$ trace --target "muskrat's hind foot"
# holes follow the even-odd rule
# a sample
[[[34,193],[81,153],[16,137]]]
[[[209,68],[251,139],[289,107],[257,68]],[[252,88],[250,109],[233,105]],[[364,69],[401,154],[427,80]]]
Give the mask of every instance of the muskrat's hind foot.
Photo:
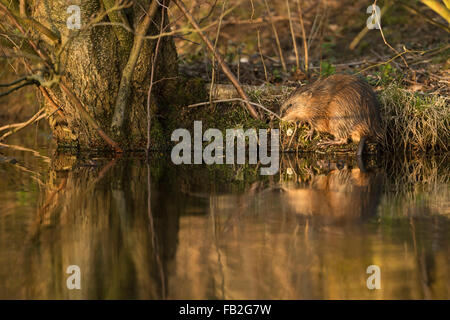
[[[327,146],[338,145],[342,145],[347,143],[347,139],[340,139],[336,140],[330,140],[322,142],[317,145],[321,146]]]

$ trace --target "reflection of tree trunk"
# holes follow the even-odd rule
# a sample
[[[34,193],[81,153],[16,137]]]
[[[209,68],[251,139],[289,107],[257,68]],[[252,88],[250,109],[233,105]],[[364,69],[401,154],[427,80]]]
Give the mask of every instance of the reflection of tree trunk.
[[[123,44],[131,41],[118,41],[117,36],[112,27],[103,25],[88,28],[73,39],[61,55],[61,73],[65,74],[70,89],[77,95],[89,113],[106,133],[111,135],[110,129],[111,123],[124,65],[124,54],[130,50],[124,50]],[[149,84],[151,65],[151,57],[155,48],[156,40],[146,39],[143,43],[131,80],[131,93],[127,106],[123,131],[125,135],[118,142],[131,148],[143,148],[146,144],[147,134],[146,97]],[[57,101],[63,107],[66,119],[55,120],[50,123],[56,138],[60,143],[78,144],[83,147],[106,147],[104,142],[97,133],[79,114],[76,108],[66,95],[57,89],[53,89]],[[34,18],[55,32],[60,34],[63,43],[76,32],[67,28],[66,23],[68,16],[66,12],[68,6],[67,1],[59,0],[50,1],[46,0],[36,2],[36,7],[33,13]],[[176,51],[172,38],[166,37],[161,40],[159,47],[159,56],[155,70],[155,81],[176,76],[177,72],[177,58]],[[154,89],[152,112],[161,112],[161,106],[167,102],[174,90],[170,87],[174,85],[173,79],[157,82]],[[142,8],[148,8],[152,1],[142,0],[131,8],[124,10],[132,28],[136,29],[144,13]],[[82,28],[86,26],[93,14],[98,13],[101,9],[99,1],[84,1],[80,3]],[[154,35],[159,33],[159,23],[161,19],[161,7],[159,7],[153,21],[150,25],[147,34]],[[164,19],[166,26],[168,22],[167,12]],[[109,22],[108,18],[104,18],[104,22]]]
[[[158,198],[158,192],[151,193],[151,180],[154,190],[160,189],[159,183],[164,179],[156,177],[142,180],[138,178],[152,173],[146,166],[140,166],[117,159],[97,167],[98,163],[88,167],[78,166],[70,172],[50,174],[57,177],[53,185],[48,184],[48,191],[42,194],[41,209],[35,223],[30,229],[25,252],[27,271],[28,298],[83,298],[106,299],[110,298],[147,299],[161,299],[167,296],[167,274],[175,255],[178,235],[178,222],[179,216],[177,210],[164,210],[171,199]],[[65,285],[67,275],[65,271],[68,265],[78,265],[82,271],[81,291],[69,291]],[[152,203],[154,208],[152,215],[148,217],[148,207]]]

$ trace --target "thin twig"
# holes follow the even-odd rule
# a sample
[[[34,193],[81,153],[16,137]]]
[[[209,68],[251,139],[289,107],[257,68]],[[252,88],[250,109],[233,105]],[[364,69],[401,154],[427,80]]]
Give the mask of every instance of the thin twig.
[[[381,35],[384,42],[388,47],[396,53],[399,54],[399,52],[388,43],[384,35],[383,28],[382,30],[381,24],[378,24]],[[379,17],[377,12],[376,7],[377,0],[375,0],[373,4],[373,11],[375,12],[376,20],[376,21],[380,21],[381,20],[381,16]],[[403,61],[406,67],[409,68],[409,67],[406,61],[402,55],[400,55],[400,57]],[[388,6],[390,3],[389,1]]]
[[[299,53],[298,52],[295,34],[294,30],[293,25],[290,8],[289,0],[286,0],[286,4],[288,13],[290,30],[291,35],[292,39],[293,46],[296,59],[296,64],[297,70],[300,69]]]
[[[405,54],[414,52],[422,54],[426,52],[427,51],[409,50],[405,50],[404,52],[398,53],[394,56],[388,60],[383,62],[378,63],[367,67],[357,72],[357,73],[361,73],[368,70],[378,66],[385,65],[393,61],[399,57],[401,57]]]
[[[7,87],[12,86],[19,83],[20,82],[21,82],[28,79],[28,77],[24,76],[26,77],[22,77],[10,83],[2,84],[0,84],[0,87]]]
[[[189,21],[194,28],[197,29],[199,35],[205,43],[207,47],[214,55],[217,61],[221,67],[224,73],[229,79],[232,83],[241,97],[246,106],[247,109],[250,113],[255,119],[259,119],[259,115],[249,102],[249,98],[242,88],[239,82],[224,61],[220,54],[214,49],[213,45],[203,32],[200,31],[200,27],[192,16],[188,11],[184,4],[181,0],[172,0],[182,12]]]
[[[154,56],[152,63],[150,80],[150,84],[147,97],[147,132],[148,130],[147,137],[147,148],[146,153],[147,151],[147,157],[150,149],[150,145],[151,139],[150,141],[151,119],[151,94],[154,82],[153,83],[155,65],[157,60],[159,49],[159,48],[161,37],[159,37],[156,44]],[[164,27],[164,12],[165,8],[166,7],[162,6],[163,7],[161,15],[160,34],[160,36],[163,31]]]
[[[215,41],[214,44],[214,51],[216,51],[220,33],[225,7],[227,1],[225,0],[222,5],[221,15],[220,15],[218,28],[217,28]],[[212,101],[212,90],[214,85],[215,77],[215,59],[213,55],[212,59],[211,72],[211,77],[210,96],[210,101]]]
[[[303,44],[304,52],[304,70],[307,76],[308,76],[309,68],[309,57],[307,41],[305,28],[304,25],[302,8],[299,0],[295,0],[297,1],[297,5],[300,23],[300,28],[301,26]]]
[[[26,86],[37,84],[33,81],[27,81],[17,86],[12,88],[5,92],[0,93],[0,97],[1,97],[5,96],[9,94]]]
[[[284,59],[280,42],[277,30],[276,29],[274,22],[272,18],[272,14],[268,5],[267,0],[264,0],[269,19],[275,38],[279,54],[280,60],[282,65],[283,71],[287,72],[286,64]]]
[[[365,24],[364,27],[352,41],[349,46],[350,51],[351,50],[354,50],[358,44],[363,38],[370,30]],[[391,7],[392,3],[387,3],[381,10],[379,20],[385,14],[390,7]]]
[[[260,30],[257,30],[257,43],[260,56],[264,70],[265,78],[266,82],[269,82],[267,70],[266,65],[264,59],[264,58],[261,47],[260,34]]]

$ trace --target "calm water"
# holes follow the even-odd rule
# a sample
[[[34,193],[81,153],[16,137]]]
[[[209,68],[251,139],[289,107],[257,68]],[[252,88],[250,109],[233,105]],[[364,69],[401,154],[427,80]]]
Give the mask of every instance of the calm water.
[[[450,299],[450,205],[449,162],[444,158],[406,161],[402,159],[372,160],[365,163],[363,170],[351,159],[282,156],[280,174],[272,177],[260,177],[255,166],[175,166],[163,155],[154,153],[149,164],[141,155],[114,160],[98,156],[80,157],[56,156],[52,150],[38,147],[31,142],[37,152],[0,147],[0,298],[27,299],[31,298],[94,299],[364,299]],[[66,267],[77,264],[81,270],[81,290],[67,290]],[[369,290],[366,285],[368,265],[378,265],[381,270],[381,290]]]

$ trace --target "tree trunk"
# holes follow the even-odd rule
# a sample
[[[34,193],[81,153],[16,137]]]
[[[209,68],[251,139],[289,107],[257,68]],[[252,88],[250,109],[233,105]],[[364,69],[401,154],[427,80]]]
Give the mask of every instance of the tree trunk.
[[[59,73],[63,75],[67,86],[79,99],[88,113],[98,124],[103,131],[117,142],[123,149],[143,149],[147,145],[147,94],[150,83],[151,66],[157,39],[145,39],[132,75],[131,92],[126,105],[124,124],[119,135],[111,133],[111,123],[122,75],[122,71],[128,59],[134,37],[131,33],[125,34],[125,41],[119,37],[117,26],[106,25],[96,26],[87,26],[94,15],[106,10],[102,5],[109,1],[73,1],[81,10],[81,30],[70,30],[67,26],[67,20],[72,14],[67,12],[69,4],[64,0],[42,0],[37,2],[31,15],[54,32],[60,35],[62,44],[68,42],[59,59],[54,49],[47,47],[49,52],[53,51],[51,58],[59,68]],[[71,99],[56,86],[51,89],[51,96],[63,110],[65,119],[55,114],[49,119],[54,136],[60,145],[78,146],[87,149],[98,148],[103,149],[109,147],[95,129],[83,118]],[[158,81],[153,87],[151,110],[152,115],[163,112],[175,91],[176,82],[175,78],[178,71],[176,49],[172,37],[165,37],[160,40],[153,82]],[[130,8],[122,9],[120,13],[126,20],[131,28],[135,31],[153,0],[138,0]],[[147,35],[158,35],[163,11],[160,5],[147,31]],[[152,135],[160,136],[161,124],[153,117],[151,141],[157,141]],[[114,21],[110,14],[103,19],[101,23]],[[164,10],[164,26],[169,23],[167,14]],[[158,148],[159,144],[151,143],[152,148]],[[54,111],[48,105],[50,114]],[[132,41],[126,41],[127,36]],[[121,29],[122,34],[125,29]]]

